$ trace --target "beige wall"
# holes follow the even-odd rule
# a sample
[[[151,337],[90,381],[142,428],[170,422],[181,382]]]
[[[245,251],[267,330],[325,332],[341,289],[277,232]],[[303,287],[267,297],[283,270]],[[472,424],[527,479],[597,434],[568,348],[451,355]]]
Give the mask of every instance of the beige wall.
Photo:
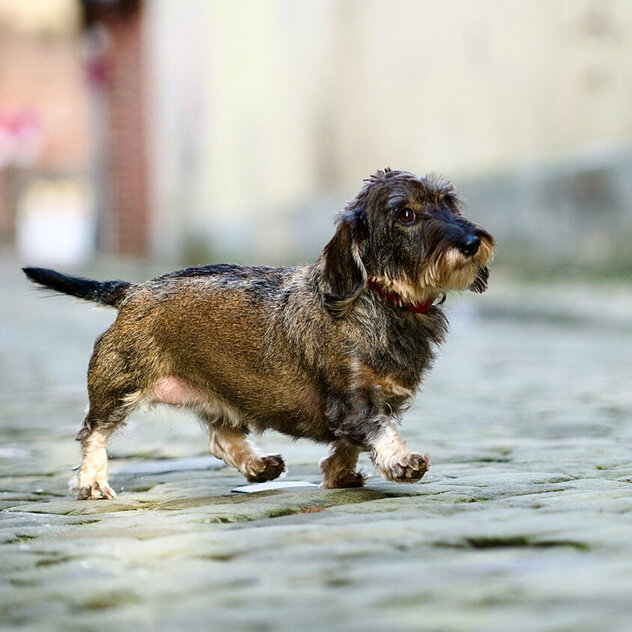
[[[79,7],[71,0],[41,0],[25,3],[18,0],[0,0],[0,115],[9,116],[26,109],[34,114],[39,122],[42,134],[41,149],[33,166],[37,168],[70,172],[85,172],[89,151],[89,114],[85,72],[82,66],[77,35],[79,30]]]
[[[285,246],[293,237],[287,218],[305,203],[332,191],[340,202],[353,194],[366,174],[386,165],[424,172],[436,169],[456,178],[511,170],[525,164],[567,160],[595,149],[605,151],[632,144],[632,3],[624,0],[303,0],[152,0],[147,6],[151,48],[156,218],[155,231],[157,250],[176,251],[184,233],[209,239],[220,248],[254,248],[263,254]]]

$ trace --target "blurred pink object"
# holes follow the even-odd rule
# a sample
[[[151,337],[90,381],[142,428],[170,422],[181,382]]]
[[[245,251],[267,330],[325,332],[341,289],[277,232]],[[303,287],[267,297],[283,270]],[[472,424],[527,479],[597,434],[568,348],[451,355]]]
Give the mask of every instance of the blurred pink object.
[[[13,112],[0,110],[0,168],[7,166],[15,166],[24,167],[32,165],[40,155],[43,145],[43,127],[40,115],[32,108],[25,107]]]

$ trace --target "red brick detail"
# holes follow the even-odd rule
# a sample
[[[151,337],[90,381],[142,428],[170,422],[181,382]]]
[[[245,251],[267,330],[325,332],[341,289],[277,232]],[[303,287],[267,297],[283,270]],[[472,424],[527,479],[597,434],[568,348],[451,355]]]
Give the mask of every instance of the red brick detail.
[[[110,137],[109,220],[106,224],[105,249],[123,254],[146,255],[149,248],[149,225],[146,120],[142,34],[142,9],[138,9],[107,22],[112,44],[108,47],[107,60],[109,75],[109,131]]]

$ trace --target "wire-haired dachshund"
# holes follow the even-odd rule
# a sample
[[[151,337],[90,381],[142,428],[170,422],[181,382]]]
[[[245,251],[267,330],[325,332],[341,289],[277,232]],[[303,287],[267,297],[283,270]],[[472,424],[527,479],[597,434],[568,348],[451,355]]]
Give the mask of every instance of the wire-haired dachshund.
[[[208,425],[211,452],[255,483],[275,479],[286,469],[281,455],[261,453],[247,437],[250,431],[273,429],[293,437],[303,437],[332,445],[331,453],[320,462],[326,488],[363,486],[366,477],[355,469],[360,451],[370,451],[372,462],[384,478],[398,482],[418,482],[429,467],[426,455],[409,450],[395,425],[432,363],[436,348],[444,339],[448,325],[441,304],[450,290],[484,292],[495,245],[492,235],[462,217],[462,204],[451,183],[442,178],[386,169],[368,177],[359,193],[338,216],[336,232],[314,265],[282,268],[217,265],[184,269],[140,284],[118,281],[98,282],[39,268],[24,268],[27,277],[47,288],[119,309],[113,325],[96,340],[88,371],[89,412],[77,437],[82,447],[82,462],[70,486],[80,500],[116,497],[108,482],[106,440],[140,404],[167,404],[191,408]]]

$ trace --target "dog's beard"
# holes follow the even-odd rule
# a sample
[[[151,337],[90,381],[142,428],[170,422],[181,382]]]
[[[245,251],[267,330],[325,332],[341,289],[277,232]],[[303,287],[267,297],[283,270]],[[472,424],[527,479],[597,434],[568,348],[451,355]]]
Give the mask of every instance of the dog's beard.
[[[466,261],[462,255],[453,255],[450,251],[424,266],[416,280],[403,275],[398,278],[391,278],[386,274],[378,276],[373,279],[386,290],[398,296],[403,302],[408,304],[423,303],[452,291],[464,291],[475,281],[480,267],[472,261]]]
[[[421,286],[435,288],[441,292],[460,291],[467,289],[471,283],[475,280],[479,266],[471,258],[467,258],[455,248],[450,248],[431,260],[428,265],[424,267],[421,273],[419,282]]]
[[[457,248],[449,247],[433,254],[430,259],[423,262],[416,279],[411,275],[400,274],[395,278],[386,273],[372,278],[387,290],[399,296],[406,303],[422,303],[428,300],[445,294],[451,291],[463,291],[469,289],[480,292],[485,290],[487,277],[486,264],[493,259],[493,246],[483,239],[477,253],[474,257],[468,257],[462,254]]]
[[[482,239],[478,252],[472,257],[467,257],[453,246],[436,253],[422,269],[420,274],[419,285],[424,288],[434,288],[441,293],[446,293],[452,291],[464,291],[477,283],[488,262],[492,260],[494,252],[493,245]],[[481,285],[485,283],[486,278],[480,280]],[[477,291],[483,291],[483,288]]]
[[[403,304],[408,304],[423,303],[438,296],[442,292],[433,287],[424,287],[407,277],[403,275],[397,278],[392,278],[386,273],[371,278],[375,281],[387,291],[392,293],[400,298]]]

